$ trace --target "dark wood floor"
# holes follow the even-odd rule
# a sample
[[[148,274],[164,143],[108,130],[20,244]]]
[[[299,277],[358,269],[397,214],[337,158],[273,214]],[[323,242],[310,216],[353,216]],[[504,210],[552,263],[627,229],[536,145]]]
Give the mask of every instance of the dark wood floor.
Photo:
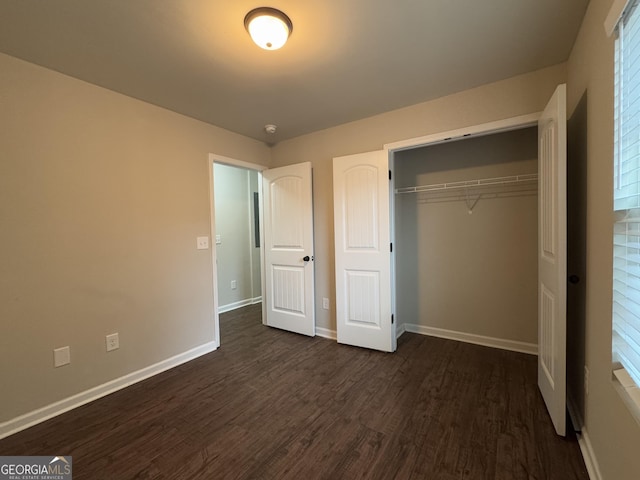
[[[560,479],[589,479],[576,440],[556,437],[536,385],[536,360],[531,356],[406,333],[399,340],[397,353],[388,354],[345,346],[320,338],[313,339],[261,326],[259,305],[221,315],[222,348],[210,354],[0,441],[0,455],[73,455],[74,479],[333,479]]]

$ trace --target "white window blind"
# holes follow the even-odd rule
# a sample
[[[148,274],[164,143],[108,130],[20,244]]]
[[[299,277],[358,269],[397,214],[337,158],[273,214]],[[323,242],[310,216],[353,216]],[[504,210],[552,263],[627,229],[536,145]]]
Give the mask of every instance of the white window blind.
[[[618,26],[618,37],[616,41],[614,134],[615,138],[614,171],[614,206],[616,221],[614,226],[613,293],[613,343],[612,347],[614,368],[624,367],[636,384],[640,386],[640,11],[635,0],[626,9]]]

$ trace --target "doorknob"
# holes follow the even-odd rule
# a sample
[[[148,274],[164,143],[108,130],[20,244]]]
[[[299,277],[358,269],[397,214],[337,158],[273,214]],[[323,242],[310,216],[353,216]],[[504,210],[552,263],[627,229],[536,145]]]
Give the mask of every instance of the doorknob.
[[[308,255],[304,257],[303,256],[303,261],[306,262],[310,261],[311,259]]]

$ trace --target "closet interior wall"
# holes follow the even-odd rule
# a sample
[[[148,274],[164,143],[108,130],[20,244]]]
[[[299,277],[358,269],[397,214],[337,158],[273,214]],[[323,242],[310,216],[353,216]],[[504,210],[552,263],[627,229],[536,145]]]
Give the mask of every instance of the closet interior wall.
[[[491,187],[478,198],[483,189],[458,189],[455,195],[443,196],[433,192],[395,194],[396,269],[396,310],[399,326],[414,331],[437,329],[537,345],[537,185],[535,181],[528,188]],[[399,188],[537,173],[537,128],[527,128],[507,132],[449,142],[395,153],[395,189]]]

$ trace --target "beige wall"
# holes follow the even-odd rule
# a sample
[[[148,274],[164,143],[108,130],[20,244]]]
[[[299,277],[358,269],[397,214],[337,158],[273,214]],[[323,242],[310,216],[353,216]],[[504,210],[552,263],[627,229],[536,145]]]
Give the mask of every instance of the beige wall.
[[[586,184],[586,316],[584,357],[590,372],[589,394],[584,399],[584,429],[590,438],[603,478],[607,480],[634,480],[640,477],[640,426],[631,415],[614,388],[611,379],[612,208],[613,140],[613,88],[614,40],[606,37],[603,24],[612,0],[592,0],[568,63],[568,111],[571,118],[586,93]]]
[[[209,234],[209,198],[207,154],[211,152],[255,163],[278,166],[311,160],[314,170],[317,324],[335,330],[332,180],[332,157],[381,149],[382,144],[540,111],[558,84],[568,80],[569,115],[587,93],[587,292],[584,359],[591,371],[589,395],[584,400],[585,432],[592,443],[604,480],[636,479],[640,470],[640,429],[611,384],[611,190],[613,134],[613,40],[606,38],[602,24],[612,0],[592,0],[568,63],[285,141],[269,150],[264,144],[1,54],[0,55],[0,321],[0,377],[4,390],[0,398],[0,422],[108,381],[213,340],[211,253],[195,250],[195,236]],[[56,370],[52,366],[52,349],[70,344],[73,364]],[[106,356],[104,349],[104,335],[118,330],[122,348]],[[322,296],[331,298],[331,310],[322,310]]]
[[[214,340],[211,251],[196,251],[196,236],[210,234],[208,153],[213,153],[267,165],[271,154],[264,144],[25,62],[0,54],[0,344],[0,423]],[[53,369],[53,348],[70,345],[72,365]],[[105,334],[120,333],[120,350],[105,354]]]
[[[396,194],[396,223],[397,305],[396,310],[398,322],[537,345],[537,186],[535,182],[526,185],[468,189],[469,201],[474,202],[478,193],[484,192],[470,213],[462,190],[453,193],[462,197],[441,196],[443,192]],[[529,128],[404,151],[395,153],[395,187],[405,187],[537,173],[537,128]]]
[[[273,147],[272,156],[273,167],[308,161],[312,161],[314,181],[314,208],[316,288],[316,321],[319,327],[335,329],[335,289],[334,274],[332,157],[382,149],[384,144],[439,132],[443,132],[493,121],[541,111],[559,83],[566,82],[566,66],[563,64],[412,106],[296,138],[280,143]],[[329,297],[331,304],[330,311],[322,309],[322,297]]]

